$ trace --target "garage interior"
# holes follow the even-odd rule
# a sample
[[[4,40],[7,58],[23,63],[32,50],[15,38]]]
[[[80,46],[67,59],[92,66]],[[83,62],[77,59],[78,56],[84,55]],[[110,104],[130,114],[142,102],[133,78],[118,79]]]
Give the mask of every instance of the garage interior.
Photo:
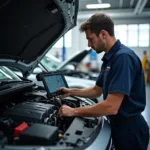
[[[1,22],[0,27],[1,39],[0,62],[0,149],[7,150],[22,150],[26,149],[31,150],[107,150],[150,150],[150,139],[149,135],[150,127],[150,26],[150,0],[43,0],[36,1],[34,0],[2,0],[0,3],[0,18]],[[82,24],[93,15],[100,12],[109,15],[114,22],[114,31],[115,37],[104,27],[96,34],[91,34],[86,30],[86,34],[79,31]],[[113,23],[106,17],[103,23],[112,29]],[[86,38],[87,32],[94,37]],[[127,47],[131,48],[135,53],[131,52]],[[145,104],[145,95],[146,97],[146,107]],[[107,56],[102,60],[104,55]],[[144,93],[146,88],[146,96]]]
[[[150,59],[150,0],[91,0],[80,0],[79,3],[79,10],[78,15],[77,26],[70,31],[69,30],[68,36],[66,33],[65,46],[66,50],[65,51],[65,59],[69,58],[71,55],[87,48],[87,41],[84,34],[79,32],[79,28],[81,23],[88,19],[92,14],[99,12],[101,12],[109,14],[113,19],[115,23],[115,32],[116,38],[120,39],[121,42],[135,51],[135,52],[139,57],[142,61],[143,53],[145,49]],[[148,71],[147,75],[148,77],[146,87],[146,98],[147,102],[145,112],[144,110],[143,114],[149,125],[150,127],[150,116],[149,118],[150,110],[150,74],[149,76],[150,68],[148,68]],[[61,38],[61,40],[55,44],[53,48],[53,49],[49,52],[55,56],[57,55],[61,60],[62,61],[63,52],[61,48],[63,43]],[[110,8],[102,8],[88,9],[85,7],[89,4],[110,4]],[[101,59],[103,55],[103,53],[98,55],[97,62],[98,60],[99,68],[101,65]],[[90,60],[86,59],[85,62]],[[150,145],[149,148],[150,150]]]

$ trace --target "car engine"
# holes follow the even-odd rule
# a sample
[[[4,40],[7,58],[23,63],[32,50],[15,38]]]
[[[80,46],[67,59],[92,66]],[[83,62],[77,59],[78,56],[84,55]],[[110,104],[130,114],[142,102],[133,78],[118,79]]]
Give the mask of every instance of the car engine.
[[[61,106],[65,104],[71,107],[82,107],[90,105],[94,103],[92,100],[78,97],[56,98],[47,98],[45,90],[41,87],[39,87],[30,83],[28,84],[16,83],[18,84],[10,84],[9,89],[2,89],[3,92],[0,96],[1,102],[0,100],[1,105],[0,116],[0,145],[48,145],[65,147],[67,146],[71,147],[72,146],[81,146],[85,144],[90,138],[93,133],[97,133],[102,125],[102,118],[95,118],[93,117],[89,118],[85,117],[86,118],[78,117],[66,117],[62,118],[58,115],[58,111]]]

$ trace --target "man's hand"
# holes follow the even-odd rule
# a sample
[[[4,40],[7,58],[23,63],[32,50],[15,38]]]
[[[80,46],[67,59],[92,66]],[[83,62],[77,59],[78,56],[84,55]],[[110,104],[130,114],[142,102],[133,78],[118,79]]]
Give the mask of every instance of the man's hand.
[[[74,108],[72,108],[66,105],[62,105],[64,106],[60,106],[62,107],[60,108],[58,113],[60,116],[61,117],[70,117],[75,116],[75,112]]]
[[[69,88],[65,88],[63,87],[61,88],[57,88],[57,91],[61,91],[65,94],[63,94],[56,97],[63,98],[67,97],[71,95],[70,93],[70,89]]]

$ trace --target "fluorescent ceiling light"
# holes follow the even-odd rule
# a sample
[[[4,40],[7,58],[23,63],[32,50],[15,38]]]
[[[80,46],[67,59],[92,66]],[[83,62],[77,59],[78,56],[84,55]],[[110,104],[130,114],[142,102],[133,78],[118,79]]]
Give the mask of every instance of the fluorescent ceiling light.
[[[87,10],[88,9],[92,9],[103,8],[109,8],[111,5],[108,3],[104,3],[100,4],[90,4],[86,5]]]

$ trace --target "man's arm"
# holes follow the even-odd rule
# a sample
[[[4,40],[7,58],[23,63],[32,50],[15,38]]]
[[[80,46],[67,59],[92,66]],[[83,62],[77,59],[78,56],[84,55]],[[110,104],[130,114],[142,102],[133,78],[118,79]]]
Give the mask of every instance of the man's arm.
[[[75,96],[77,96],[87,98],[95,98],[101,96],[102,92],[102,88],[96,85],[95,86],[87,88],[80,89],[78,88],[72,88],[70,91],[70,95]]]
[[[87,88],[79,89],[81,88],[60,88],[56,90],[60,90],[64,92],[64,94],[59,97],[73,96],[77,96],[87,98],[95,98],[101,96],[102,92],[102,88],[96,85],[95,86]]]
[[[60,112],[59,110],[60,116],[73,116],[90,117],[95,117],[109,115],[115,115],[117,114],[124,97],[124,94],[116,93],[112,93],[114,94],[108,94],[108,95],[105,101],[101,102],[98,103],[92,106],[76,108],[72,108],[68,106],[65,105],[61,107]]]

